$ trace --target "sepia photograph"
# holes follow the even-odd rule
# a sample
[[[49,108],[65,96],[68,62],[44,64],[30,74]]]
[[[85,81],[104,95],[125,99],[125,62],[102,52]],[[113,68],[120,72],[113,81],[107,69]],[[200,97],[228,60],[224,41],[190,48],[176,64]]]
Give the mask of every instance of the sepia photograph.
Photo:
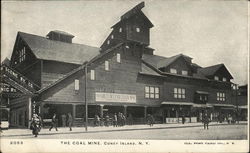
[[[177,1],[169,0],[125,0],[110,0],[46,1],[12,1],[2,0],[1,5],[1,46],[0,101],[0,152],[7,152],[249,152],[249,101],[248,97],[249,53],[249,2],[245,0],[214,1],[198,0],[181,0]]]

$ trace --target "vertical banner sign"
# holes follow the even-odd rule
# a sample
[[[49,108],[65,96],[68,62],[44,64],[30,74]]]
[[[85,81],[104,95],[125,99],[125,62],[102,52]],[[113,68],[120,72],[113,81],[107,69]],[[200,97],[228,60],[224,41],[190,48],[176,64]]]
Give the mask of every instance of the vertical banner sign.
[[[136,103],[136,95],[126,94],[109,93],[98,92],[97,91],[95,95],[96,97],[96,101],[99,102],[117,102],[132,103]]]

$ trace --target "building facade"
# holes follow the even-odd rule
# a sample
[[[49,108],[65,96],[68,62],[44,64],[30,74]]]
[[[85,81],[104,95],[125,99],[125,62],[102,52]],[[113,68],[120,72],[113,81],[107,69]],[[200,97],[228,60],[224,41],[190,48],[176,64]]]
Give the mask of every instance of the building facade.
[[[113,26],[110,34],[99,48],[80,44],[75,44],[72,40],[74,36],[68,33],[56,30],[49,32],[46,37],[39,36],[22,32],[18,32],[15,43],[9,66],[6,66],[1,72],[10,78],[16,75],[7,70],[10,69],[17,74],[13,87],[21,92],[20,96],[9,100],[10,106],[10,124],[13,126],[28,126],[32,113],[37,113],[41,115],[45,122],[49,122],[54,112],[59,116],[59,126],[61,123],[60,116],[71,112],[74,119],[74,124],[79,126],[84,124],[85,110],[85,105],[86,99],[88,104],[88,115],[90,124],[97,113],[102,118],[108,114],[111,118],[114,113],[122,112],[128,118],[132,119],[134,124],[143,124],[148,113],[153,115],[156,123],[170,123],[181,122],[182,117],[185,117],[186,122],[200,122],[204,113],[208,113],[213,121],[221,120],[225,120],[229,114],[232,115],[235,113],[235,107],[231,80],[232,76],[224,64],[220,64],[207,67],[202,67],[192,62],[192,58],[186,55],[180,54],[170,57],[159,56],[154,54],[155,50],[149,47],[150,43],[150,29],[154,26],[142,11],[145,3],[142,2],[121,16],[120,21]]]

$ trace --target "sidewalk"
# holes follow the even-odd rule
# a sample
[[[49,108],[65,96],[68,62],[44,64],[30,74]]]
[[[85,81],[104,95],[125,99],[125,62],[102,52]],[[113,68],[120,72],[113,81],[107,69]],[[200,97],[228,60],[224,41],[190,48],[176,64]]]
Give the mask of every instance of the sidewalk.
[[[122,127],[115,127],[111,126],[107,127],[104,126],[100,127],[88,127],[88,133],[107,132],[123,131],[140,130],[164,129],[171,128],[177,128],[196,127],[203,127],[203,124],[199,122],[200,123],[187,123],[183,124],[179,123],[171,124],[156,124],[151,127],[148,125],[126,125]],[[48,128],[42,128],[40,132],[39,131],[39,135],[46,135],[65,134],[70,134],[85,133],[85,127],[72,127],[73,131],[69,131],[69,128],[67,127],[59,127],[57,132],[53,128],[50,132]],[[27,129],[13,129],[11,128],[7,130],[3,130],[2,134],[1,132],[1,137],[5,138],[9,138],[19,136],[28,136],[32,134],[31,130]],[[211,126],[221,126],[230,125],[226,122],[221,123],[213,122],[212,122],[208,125]],[[241,121],[240,124],[245,124],[246,126],[247,122],[245,121]]]

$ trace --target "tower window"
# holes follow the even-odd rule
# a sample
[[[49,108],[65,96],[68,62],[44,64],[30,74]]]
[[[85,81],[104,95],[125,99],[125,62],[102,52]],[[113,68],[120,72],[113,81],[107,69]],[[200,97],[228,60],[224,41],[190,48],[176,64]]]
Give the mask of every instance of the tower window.
[[[177,70],[173,68],[170,68],[170,73],[172,73],[177,74]]]
[[[75,81],[75,90],[78,91],[79,89],[79,80],[77,78]]]
[[[91,70],[90,73],[90,78],[91,80],[95,80],[95,70]]]
[[[122,32],[122,28],[119,28],[119,32]]]
[[[119,53],[117,53],[117,62],[120,63],[121,61],[121,57]]]
[[[136,32],[140,32],[140,28],[137,27],[136,30]]]
[[[111,35],[111,39],[114,39],[114,35]]]
[[[219,80],[219,77],[218,76],[214,76],[214,80]]]
[[[109,69],[109,61],[105,61],[105,70],[108,71]]]
[[[110,44],[110,40],[108,40],[107,42],[108,46]]]

